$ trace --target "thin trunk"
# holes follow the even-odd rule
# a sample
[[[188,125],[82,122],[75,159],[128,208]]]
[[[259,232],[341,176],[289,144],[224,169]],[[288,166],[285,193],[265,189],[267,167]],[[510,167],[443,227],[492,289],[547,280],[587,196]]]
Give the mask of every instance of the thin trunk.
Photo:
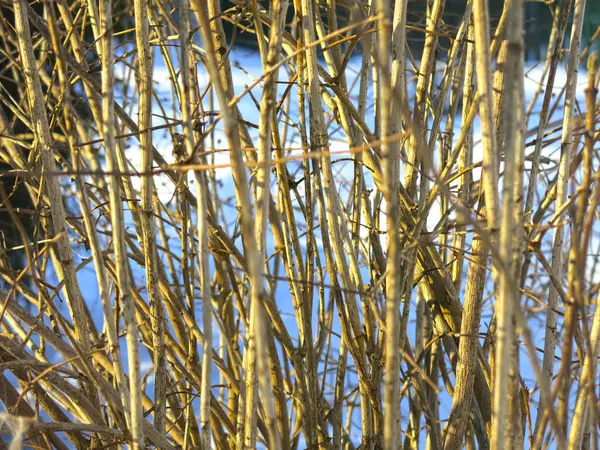
[[[513,324],[513,314],[519,314],[519,294],[518,285],[514,281],[517,271],[518,260],[514,255],[520,251],[520,243],[517,238],[521,233],[522,220],[520,199],[523,195],[518,189],[522,184],[522,166],[524,147],[523,133],[524,129],[523,94],[520,81],[523,76],[523,43],[521,34],[523,22],[523,0],[512,0],[507,33],[507,49],[504,88],[504,110],[502,139],[505,164],[503,184],[503,204],[501,226],[499,240],[498,295],[495,307],[495,315],[497,323],[495,358],[496,362],[493,390],[493,407],[491,443],[491,449],[516,448],[514,422],[509,410],[515,415],[519,401],[517,355],[511,350],[516,344],[515,328]]]
[[[384,448],[395,449],[400,446],[400,381],[399,376],[402,350],[400,346],[400,310],[402,267],[400,256],[401,252],[399,230],[399,199],[397,194],[399,186],[398,155],[398,145],[391,146],[388,141],[391,131],[390,115],[391,110],[388,104],[382,103],[379,116],[382,145],[381,150],[385,184],[384,197],[386,204],[386,228],[388,232],[387,246],[386,285],[386,319],[385,340],[386,370],[384,382]],[[390,53],[389,37],[391,33],[390,21],[391,17],[388,0],[378,0],[379,30],[378,64],[381,75],[380,93],[382,99],[392,98],[389,57]]]
[[[576,404],[572,416],[572,421],[568,441],[568,450],[579,450],[582,446],[582,442],[588,427],[588,422],[595,423],[591,420],[592,416],[589,410],[594,403],[596,397],[594,392],[595,382],[598,366],[598,358],[600,351],[600,309],[597,305],[593,318],[590,336],[590,346],[586,355],[579,384]],[[588,157],[591,167],[591,160],[594,144],[596,98],[598,90],[596,86],[597,62],[596,54],[594,52],[590,57],[588,63],[589,82],[586,91],[586,102],[587,110],[586,119],[585,152]],[[579,250],[584,261],[589,242],[589,237],[594,221],[600,193],[600,186],[598,182],[598,176],[596,176],[595,190],[585,222],[582,217],[578,222],[581,227],[577,232],[583,235]],[[586,173],[582,185],[587,193],[590,189],[590,173]],[[581,194],[580,203],[584,213],[587,206],[587,194]],[[582,277],[586,276],[585,264],[577,269]],[[580,261],[577,266],[581,266]]]
[[[561,141],[561,149],[557,187],[557,196],[554,210],[558,211],[566,201],[573,147],[573,136],[575,105],[575,100],[582,30],[586,0],[575,0],[573,22],[571,33],[567,71],[564,114]],[[561,362],[557,381],[558,387],[558,419],[565,434],[568,426],[569,401],[571,386],[572,339],[577,325],[577,315],[579,311],[579,300],[573,296],[569,295],[571,302],[567,306],[564,324],[563,343],[561,349]],[[562,246],[564,238],[564,227],[557,227],[554,238],[552,256],[554,274],[560,277],[562,271]],[[577,260],[572,262],[577,264]]]
[[[153,195],[154,183],[151,175],[153,160],[152,137],[152,103],[153,57],[150,45],[148,10],[148,0],[134,0],[136,41],[139,71],[137,75],[138,95],[138,123],[141,130],[140,143],[142,158],[141,164],[142,170],[146,175],[142,177],[141,206],[142,210],[140,215],[145,264],[147,295],[150,305],[153,330],[154,396],[155,400],[154,415],[154,424],[158,431],[162,433],[166,430],[167,369],[166,364],[165,341],[165,316],[162,297],[159,292],[157,267],[156,228],[154,217]]]

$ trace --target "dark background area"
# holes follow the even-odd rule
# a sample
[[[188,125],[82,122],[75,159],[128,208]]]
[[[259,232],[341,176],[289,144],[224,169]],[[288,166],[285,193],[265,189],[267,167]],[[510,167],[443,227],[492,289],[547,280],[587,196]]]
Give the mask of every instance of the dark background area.
[[[549,4],[542,1],[530,1],[525,4],[525,26],[526,60],[537,61],[545,58],[547,42],[552,28],[553,11],[557,6],[563,4],[565,0],[558,0]],[[235,30],[237,22],[246,26],[252,26],[249,20],[244,19],[246,0],[221,0],[221,5],[226,33],[231,44],[252,47],[256,45],[256,39],[253,33],[243,31],[239,29]],[[454,26],[459,21],[464,12],[466,0],[446,0],[442,27],[440,31],[452,35]],[[600,25],[600,2],[595,0],[587,0],[584,29],[584,43],[589,41]],[[421,0],[409,0],[409,10],[408,23],[413,26],[424,28],[427,1]],[[356,7],[357,0],[337,0],[337,12],[342,21],[337,25],[341,27],[347,25],[351,15],[351,9]],[[489,6],[492,29],[503,12],[504,0],[489,0]],[[409,31],[407,37],[416,58],[425,38],[423,32]],[[319,1],[320,9],[325,24],[327,14],[325,1]],[[440,42],[440,46],[447,47],[448,41],[442,38]],[[294,18],[291,13],[288,17],[288,24],[292,23]],[[267,9],[269,1],[265,0],[260,3]],[[565,46],[568,46],[568,32],[565,41]]]

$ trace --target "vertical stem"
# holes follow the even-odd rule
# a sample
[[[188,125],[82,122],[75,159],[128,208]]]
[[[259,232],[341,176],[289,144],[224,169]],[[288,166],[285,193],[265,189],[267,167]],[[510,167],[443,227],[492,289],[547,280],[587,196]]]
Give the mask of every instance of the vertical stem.
[[[456,379],[451,412],[449,419],[444,447],[445,450],[458,450],[462,447],[470,416],[473,398],[473,387],[475,379],[475,373],[473,369],[478,363],[478,337],[480,325],[481,311],[487,271],[486,269],[489,252],[479,235],[474,235],[473,240],[469,267],[466,280],[464,306],[462,317],[456,374]]]
[[[130,285],[127,263],[126,246],[123,234],[125,230],[121,197],[120,178],[116,173],[109,177],[108,189],[111,212],[111,222],[115,260],[115,265],[119,288],[120,300],[126,313],[124,318],[127,331],[127,340],[129,359],[130,363],[139,359],[133,301],[129,293]],[[101,133],[104,143],[108,172],[116,172],[118,168],[115,149],[114,80],[114,58],[113,37],[112,4],[111,0],[101,0],[100,5],[100,26],[102,53],[102,112]],[[129,426],[134,430],[134,422],[141,417],[141,396],[139,390],[139,373],[135,375],[130,366],[131,391],[130,398],[123,396],[123,405],[129,414]],[[112,309],[108,303],[104,306],[106,323],[109,331],[109,343],[118,350],[117,330],[112,317]],[[126,384],[120,367],[115,369],[120,388],[125,390]],[[136,407],[138,416],[134,416],[133,411]],[[114,358],[113,363],[121,362]],[[96,265],[104,268],[103,264]],[[130,401],[132,406],[130,411]]]
[[[418,73],[418,79],[416,89],[415,107],[414,114],[415,120],[421,123],[426,123],[427,115],[426,105],[428,100],[428,91],[435,73],[435,49],[437,41],[437,30],[442,17],[445,4],[445,0],[434,0],[428,2],[426,22],[426,34],[424,47],[421,56],[421,61]],[[408,161],[406,165],[405,174],[404,185],[407,190],[410,197],[415,196],[419,160],[425,155],[418,155],[419,151],[424,152],[425,148],[418,149],[417,140],[414,136],[411,136],[408,147]]]
[[[542,105],[536,137],[536,142],[525,206],[525,213],[530,215],[527,220],[533,222],[532,208],[539,169],[544,130],[549,117],[548,112],[553,94],[553,87],[559,61],[562,50],[563,40],[573,0],[566,0],[562,8],[561,15],[558,25],[557,37],[551,60],[548,79]],[[558,299],[558,292],[551,284],[548,296],[544,340],[544,348],[542,364],[542,371],[545,383],[549,385],[551,381],[554,367],[556,345],[558,340],[557,319],[555,311]],[[562,272],[563,256],[562,251],[558,251],[557,245],[562,245],[564,231],[559,226],[554,233],[554,238],[552,256],[552,267],[556,274]],[[537,434],[540,427],[544,409],[551,405],[546,405],[544,401],[540,399],[533,432]],[[559,192],[556,208],[560,208],[564,202],[566,187],[562,176],[563,181],[557,184]],[[529,267],[526,261],[525,268]]]
[[[586,0],[575,0],[573,22],[571,33],[567,71],[564,114],[561,141],[561,151],[557,184],[557,195],[555,205],[555,211],[559,210],[567,200],[567,196],[573,147],[573,130],[575,123],[574,113],[581,40]],[[571,384],[572,340],[577,320],[578,309],[577,301],[570,290],[569,295],[570,302],[567,306],[564,323],[564,332],[561,353],[562,357],[557,382],[559,387],[558,394],[558,418],[564,433],[567,430],[570,392]],[[554,238],[552,254],[552,267],[558,278],[562,272],[562,259],[564,236],[564,228],[560,225],[556,230]]]
[[[475,93],[474,78],[474,44],[466,42],[464,51],[466,52],[465,59],[465,71],[463,88],[462,121],[464,127],[472,105]],[[457,218],[459,225],[455,239],[454,237],[453,245],[456,250],[455,259],[452,270],[452,276],[455,287],[459,288],[462,283],[465,240],[465,226],[468,219],[465,214],[459,211]],[[473,135],[471,125],[468,125],[466,139],[458,163],[458,170],[462,172],[472,163],[473,149]],[[466,172],[461,177],[459,181],[459,201],[468,209],[472,176],[470,172]],[[468,19],[469,22],[466,36],[468,40],[473,40],[473,33],[472,14]]]
[[[260,385],[260,389],[264,397],[265,419],[269,435],[269,448],[277,449],[281,447],[281,438],[277,426],[277,421],[273,401],[273,394],[269,376],[269,333],[263,301],[264,277],[262,269],[262,264],[266,256],[266,239],[270,194],[270,163],[272,147],[272,131],[271,127],[274,123],[273,116],[275,111],[278,75],[277,71],[271,71],[272,67],[277,63],[281,49],[283,32],[288,4],[287,0],[273,0],[271,4],[272,22],[266,59],[263,69],[271,74],[265,80],[261,102],[259,122],[259,136],[256,205],[256,221],[257,225],[255,235],[257,246],[258,259],[261,270],[257,270],[256,277],[252,286],[251,312],[254,316],[251,321],[257,341],[258,380]],[[308,343],[312,343],[312,336],[309,336]]]
[[[498,167],[493,115],[493,92],[491,72],[491,59],[489,31],[489,18],[487,0],[473,0],[473,14],[475,49],[475,56],[476,72],[478,84],[480,115],[482,134],[483,156],[483,163],[482,184],[484,192],[486,208],[486,214],[489,231],[493,234],[497,231],[498,173]]]
[[[596,306],[594,314],[590,336],[590,346],[587,352],[579,384],[576,404],[572,416],[572,421],[569,435],[568,446],[569,450],[580,450],[590,421],[594,425],[593,414],[589,411],[590,405],[594,405],[595,397],[594,387],[598,366],[598,356],[600,352],[600,307]],[[586,120],[585,153],[589,153],[589,159],[593,151],[594,142],[596,99],[598,90],[594,83],[597,71],[597,60],[596,53],[591,53],[588,63],[589,83],[586,92],[586,103],[587,109]],[[600,180],[597,172],[595,177],[595,192],[590,204],[590,208],[585,223],[580,251],[584,256],[588,246],[588,236],[591,231],[596,212],[596,208],[600,194]],[[585,179],[582,187],[587,191],[590,187],[588,177],[587,184]],[[583,277],[587,273],[579,268]],[[597,295],[596,300],[597,306],[599,300]],[[585,200],[586,194],[581,195]]]
[[[240,137],[233,109],[229,107],[224,81],[219,74],[219,69],[216,58],[216,50],[210,35],[211,31],[207,5],[197,0],[192,0],[191,4],[198,20],[203,35],[203,39],[207,52],[207,68],[221,107],[221,115],[223,120],[228,143],[237,204],[240,212],[242,239],[247,259],[251,288],[252,297],[251,302],[257,306],[261,304],[262,291],[264,290],[262,272],[263,265],[259,252],[254,243],[255,235],[252,230],[254,229],[254,216],[245,166],[242,154]],[[245,354],[244,358],[247,369],[244,373],[246,389],[251,388],[250,392],[246,391],[246,423],[244,435],[244,446],[254,448],[256,444],[256,429],[251,424],[256,421],[257,413],[257,367],[268,368],[268,353],[262,350],[268,348],[268,341],[262,341],[264,334],[260,329],[257,335],[258,342],[249,341],[249,354]],[[257,362],[252,350],[253,345],[262,346],[259,356],[265,360]],[[264,392],[263,404],[271,404],[266,408],[272,408],[273,398]],[[250,341],[254,337],[252,332],[260,323],[251,323],[249,327],[250,333]],[[260,320],[256,315],[251,321]]]
[[[400,342],[400,311],[401,279],[403,275],[401,271],[399,224],[399,190],[398,158],[397,145],[392,146],[387,140],[391,133],[390,105],[382,101],[379,117],[385,189],[384,196],[386,204],[387,230],[387,256],[385,352],[386,356],[385,364],[386,370],[384,382],[384,449],[397,449],[400,444],[400,404],[399,379],[401,355]],[[389,4],[388,0],[379,0],[377,9],[379,18],[378,41],[378,63],[381,75],[380,91],[382,99],[392,98],[391,76],[389,58],[391,33]]]
[[[505,161],[503,188],[503,206],[499,242],[498,295],[495,308],[495,314],[497,321],[497,345],[495,353],[496,364],[493,391],[491,449],[515,448],[515,433],[513,417],[509,417],[509,411],[515,412],[515,407],[519,402],[517,355],[511,350],[515,345],[515,330],[513,324],[513,313],[519,314],[519,295],[518,284],[514,282],[517,272],[517,259],[514,254],[520,251],[520,244],[517,237],[521,234],[521,206],[522,166],[524,147],[523,133],[524,107],[522,100],[523,54],[522,27],[523,21],[523,0],[512,0],[508,24],[506,61],[504,85],[503,130],[501,139]]]
[[[75,328],[75,335],[84,353],[88,353],[91,347],[90,340],[90,326],[86,314],[86,310],[76,273],[66,225],[66,217],[61,190],[58,177],[50,176],[44,179],[44,189],[50,208],[53,237],[56,237],[56,255],[60,265],[56,270],[63,273],[68,302],[73,315]],[[54,158],[54,144],[51,134],[45,106],[40,77],[35,58],[30,29],[26,3],[22,0],[16,0],[13,2],[18,43],[25,78],[27,95],[32,116],[37,147],[41,161],[42,171],[53,173],[57,170]],[[84,388],[92,401],[98,401],[91,385],[84,383]]]
[[[158,289],[156,231],[154,219],[153,194],[154,187],[153,178],[150,174],[152,170],[153,154],[151,129],[152,125],[152,92],[153,58],[149,35],[148,8],[148,0],[135,0],[134,4],[136,27],[135,26],[139,69],[137,79],[139,96],[138,101],[138,122],[140,129],[140,143],[142,158],[142,170],[144,174],[142,178],[141,197],[141,223],[145,265],[147,294],[150,306],[152,323],[154,378],[154,425],[161,434],[165,431],[166,421],[166,402],[167,376],[165,346],[165,315],[161,296]]]
[[[213,355],[212,343],[213,339],[212,326],[212,294],[209,265],[209,241],[207,220],[208,202],[208,187],[205,178],[201,172],[195,171],[197,206],[197,222],[198,244],[200,262],[199,266],[200,276],[200,288],[202,300],[202,306],[204,341],[202,364],[202,376],[200,398],[201,403],[200,414],[203,447],[207,449],[211,447],[211,433],[210,410]],[[180,96],[183,136],[187,155],[196,163],[200,163],[200,159],[194,151],[195,146],[191,107],[193,103],[192,76],[192,70],[190,60],[191,47],[190,24],[190,9],[189,0],[180,0],[180,33],[182,44],[180,55],[182,88],[180,92]],[[201,151],[204,145],[199,145]],[[199,137],[204,140],[204,135]]]

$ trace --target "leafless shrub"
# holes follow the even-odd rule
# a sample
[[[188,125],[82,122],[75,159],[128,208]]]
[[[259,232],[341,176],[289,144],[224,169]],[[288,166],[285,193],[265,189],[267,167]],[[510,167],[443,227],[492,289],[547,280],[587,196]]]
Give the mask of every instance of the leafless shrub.
[[[246,1],[222,9],[219,0],[135,1],[131,6],[109,1],[36,3],[16,0],[0,3],[0,97],[1,223],[8,223],[0,251],[0,399],[5,410],[0,421],[12,429],[11,448],[179,448],[376,449],[543,448],[596,449],[599,443],[596,380],[600,342],[597,211],[600,198],[597,58],[581,40],[586,0],[567,0],[551,6],[555,18],[545,60],[539,67],[524,63],[524,0],[506,0],[501,17],[492,23],[486,0],[466,0],[455,27],[445,24],[446,0],[429,1],[420,23],[411,22],[408,0],[367,2],[294,0]],[[241,33],[258,47],[251,55],[233,46]],[[407,31],[422,33],[421,43],[407,42]],[[234,26],[233,38],[225,37],[224,23]],[[587,76],[577,72],[587,62]]]

